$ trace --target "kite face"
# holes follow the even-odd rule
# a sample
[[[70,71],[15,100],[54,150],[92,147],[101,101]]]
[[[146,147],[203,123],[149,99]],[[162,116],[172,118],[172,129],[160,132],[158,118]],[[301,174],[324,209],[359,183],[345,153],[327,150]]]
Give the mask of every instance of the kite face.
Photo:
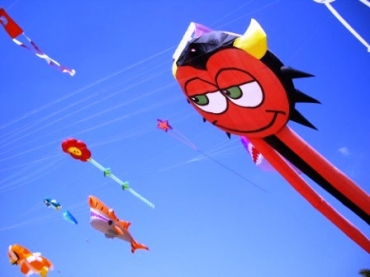
[[[273,72],[262,62],[246,52],[240,49],[234,48],[228,48],[219,50],[209,57],[204,70],[188,66],[179,66],[177,70],[176,77],[180,84],[185,94],[195,108],[205,119],[226,132],[241,135],[247,135],[250,137],[265,137],[275,133],[283,127],[287,122],[289,118],[289,112],[290,106],[286,92],[282,84]]]
[[[73,138],[71,138],[63,141],[62,146],[62,148],[64,152],[69,154],[75,159],[80,160],[84,162],[88,161],[91,157],[91,153],[84,142],[77,140]]]
[[[267,37],[261,26],[253,19],[246,32],[242,35],[238,35],[227,32],[217,31],[210,31],[190,39],[186,44],[182,41],[175,53],[172,72],[189,101],[203,118],[228,133],[253,138],[263,138],[277,133],[287,124],[288,120],[292,120],[311,128],[316,128],[295,109],[295,104],[299,102],[308,103],[319,103],[318,101],[295,88],[292,79],[297,78],[309,77],[313,75],[286,66],[272,53],[267,48]]]

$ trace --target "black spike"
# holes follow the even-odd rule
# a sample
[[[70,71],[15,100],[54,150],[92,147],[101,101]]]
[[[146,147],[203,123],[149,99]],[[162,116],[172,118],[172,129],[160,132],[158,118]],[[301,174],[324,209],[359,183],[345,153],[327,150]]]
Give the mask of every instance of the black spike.
[[[203,116],[203,122],[206,122],[206,120]]]
[[[231,137],[231,134],[227,132],[226,133],[226,134],[230,140]]]
[[[298,89],[296,89],[296,93],[294,95],[294,101],[297,103],[316,103],[321,104],[321,102],[316,99],[312,97],[307,95]]]
[[[318,129],[312,124],[300,113],[295,109],[291,112],[289,119],[305,126],[316,130]]]
[[[313,77],[314,75],[301,71],[295,69],[289,66],[282,66],[280,69],[280,70],[284,77],[292,79],[299,78]]]
[[[190,104],[190,103],[189,99],[186,99],[188,104]]]

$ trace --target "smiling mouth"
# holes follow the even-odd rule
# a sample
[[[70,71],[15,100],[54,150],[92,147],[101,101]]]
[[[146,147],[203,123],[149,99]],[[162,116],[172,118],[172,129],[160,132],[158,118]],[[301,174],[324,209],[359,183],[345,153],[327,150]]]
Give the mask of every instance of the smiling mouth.
[[[236,132],[249,133],[253,133],[262,131],[267,129],[271,127],[275,122],[278,115],[279,114],[285,115],[287,114],[283,111],[273,110],[266,110],[266,112],[270,113],[274,113],[272,120],[271,119],[270,123],[265,126],[258,129],[252,130],[239,130],[227,128],[221,125],[219,125],[217,124],[217,120],[213,121],[212,124],[227,131],[230,131],[230,133]]]

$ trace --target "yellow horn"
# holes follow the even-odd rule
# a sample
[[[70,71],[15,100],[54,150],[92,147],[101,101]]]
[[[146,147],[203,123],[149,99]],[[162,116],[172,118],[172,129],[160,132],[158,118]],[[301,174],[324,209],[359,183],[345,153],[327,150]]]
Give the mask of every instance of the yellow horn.
[[[244,34],[236,39],[233,44],[234,47],[241,49],[245,51],[253,56],[258,59],[262,58],[268,50],[267,41],[267,35],[259,24],[256,20],[252,19],[250,24]]]
[[[172,73],[176,80],[177,65],[176,62],[178,61],[176,60],[173,61],[172,69]]]

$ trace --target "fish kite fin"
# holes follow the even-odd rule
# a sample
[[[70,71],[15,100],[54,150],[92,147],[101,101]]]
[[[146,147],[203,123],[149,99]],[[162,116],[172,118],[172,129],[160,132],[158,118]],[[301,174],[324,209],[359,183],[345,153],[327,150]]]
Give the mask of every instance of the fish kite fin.
[[[26,263],[24,263],[22,264],[20,269],[23,274],[27,276],[29,276],[33,274],[33,271],[29,269],[29,268]]]
[[[114,226],[114,230],[117,234],[118,235],[123,235],[123,231],[117,226]]]
[[[115,214],[114,210],[113,209],[109,209],[108,214],[111,219],[115,221],[119,220],[118,219],[118,218]]]
[[[118,223],[124,230],[128,231],[128,229],[131,224],[131,223],[127,221],[119,220]]]
[[[131,242],[131,252],[134,254],[135,251],[139,249],[148,250],[150,249],[148,247],[144,245],[139,243],[132,239]]]

